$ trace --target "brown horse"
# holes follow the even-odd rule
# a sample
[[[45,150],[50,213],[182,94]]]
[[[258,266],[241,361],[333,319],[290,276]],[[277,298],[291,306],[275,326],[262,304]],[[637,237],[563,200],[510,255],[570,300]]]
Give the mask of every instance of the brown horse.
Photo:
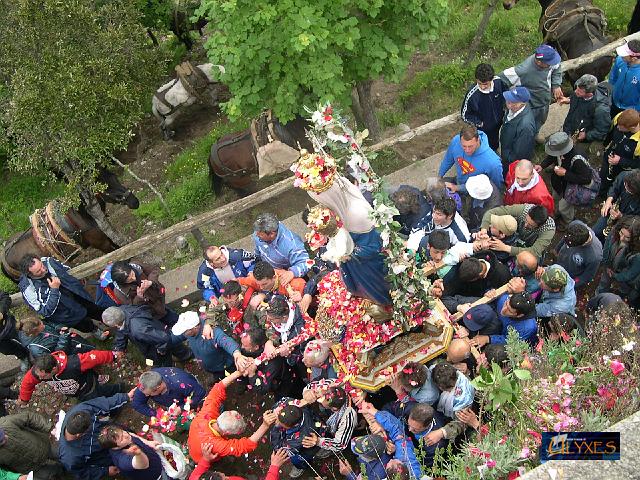
[[[304,148],[312,150],[311,142],[307,138],[305,132],[308,122],[301,116],[286,124],[282,124],[275,118],[266,112],[252,123],[251,127],[243,131],[223,136],[219,141],[212,146],[208,162],[211,186],[216,194],[220,194],[224,182],[243,196],[255,191],[255,184],[252,174],[258,174],[258,161],[257,157],[258,149],[273,140],[277,140],[290,147],[297,150]]]
[[[592,0],[539,0],[542,10],[540,20],[540,30],[543,35],[544,42],[553,46],[561,55],[564,60],[577,58],[605,46],[609,42],[603,32],[606,26],[606,20],[603,12],[592,4]],[[566,75],[572,83],[584,74],[588,73],[597,77],[599,81],[604,81],[611,67],[612,56],[603,56],[575,70],[568,71]],[[508,11],[517,4],[519,0],[503,0],[503,7]]]
[[[47,207],[32,216],[32,227],[24,232],[16,234],[6,241],[0,255],[0,268],[5,276],[17,282],[20,276],[17,265],[24,254],[33,253],[42,256],[54,256],[66,262],[72,260],[85,248],[92,247],[106,253],[113,251],[119,247],[97,226],[93,219],[86,211],[82,203],[77,209],[72,209],[62,214],[55,206],[55,202],[51,202]],[[108,170],[102,169],[97,179],[108,186],[97,198],[103,210],[105,209],[105,202],[125,205],[132,209],[138,208],[139,202],[132,192],[121,184],[117,176]]]

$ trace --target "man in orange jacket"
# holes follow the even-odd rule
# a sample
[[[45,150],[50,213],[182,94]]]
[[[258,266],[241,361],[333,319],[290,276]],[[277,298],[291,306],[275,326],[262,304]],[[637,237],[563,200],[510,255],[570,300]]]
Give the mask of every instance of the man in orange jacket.
[[[233,476],[227,476],[220,472],[211,472],[208,477],[203,477],[210,467],[211,463],[216,461],[217,457],[210,452],[212,448],[211,444],[203,444],[203,457],[194,471],[190,475],[189,480],[198,480],[206,478],[213,480],[247,480],[243,477]],[[279,480],[280,476],[280,467],[289,460],[289,454],[285,448],[272,452],[270,466],[264,480]]]
[[[207,396],[201,409],[191,423],[188,440],[189,452],[192,459],[197,463],[201,461],[203,457],[202,444],[212,444],[211,453],[219,459],[225,456],[231,455],[239,457],[256,449],[260,440],[267,432],[276,419],[275,414],[271,411],[266,411],[263,416],[263,421],[256,431],[249,437],[237,438],[229,438],[227,437],[241,435],[246,426],[246,422],[237,411],[231,410],[220,413],[220,408],[226,398],[226,388],[244,374],[237,370],[214,385]]]
[[[237,279],[240,284],[262,294],[253,297],[250,304],[252,307],[257,308],[260,300],[268,302],[274,294],[278,294],[282,295],[297,303],[301,300],[304,294],[305,280],[297,277],[287,281],[286,277],[287,271],[276,269],[266,262],[257,262],[252,273],[246,277]]]

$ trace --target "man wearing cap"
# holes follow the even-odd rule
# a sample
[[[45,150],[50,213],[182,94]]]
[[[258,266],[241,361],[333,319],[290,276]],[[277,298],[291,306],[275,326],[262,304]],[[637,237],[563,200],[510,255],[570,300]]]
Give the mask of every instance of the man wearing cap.
[[[504,70],[500,76],[511,86],[522,85],[528,89],[531,97],[530,104],[536,123],[536,132],[538,132],[547,119],[549,107],[552,95],[556,102],[564,98],[561,88],[562,81],[561,58],[557,51],[549,45],[543,44],[536,49],[535,53],[516,66]]]
[[[611,94],[606,86],[599,86],[597,78],[590,74],[584,74],[575,82],[575,90],[565,102],[570,102],[569,111],[563,125],[563,131],[574,138],[578,142],[584,142],[603,141],[609,129],[611,121]]]
[[[275,420],[275,415],[270,411],[264,412],[262,422],[251,436],[238,438],[244,431],[246,427],[246,422],[240,413],[234,410],[226,410],[221,413],[221,409],[227,396],[227,388],[242,376],[241,372],[237,371],[232,373],[214,385],[204,400],[202,407],[193,420],[189,429],[188,444],[190,457],[197,463],[205,458],[204,445],[211,444],[211,452],[217,461],[226,456],[240,457],[254,451]]]
[[[499,252],[505,252],[514,257],[524,250],[531,251],[536,257],[541,258],[553,239],[556,230],[553,218],[549,216],[547,211],[543,206],[530,204],[512,205],[497,207],[486,212],[483,217],[480,232],[486,235],[491,223],[491,215],[512,215],[518,223],[517,238],[513,245],[508,245],[496,238],[490,239],[490,249]]]
[[[557,255],[557,263],[566,269],[569,274],[575,281],[575,288],[579,289],[585,286],[594,279],[596,273],[603,258],[603,249],[602,244],[593,231],[585,224],[579,220],[575,220],[568,226],[564,237],[556,247]]]
[[[633,109],[626,109],[614,117],[611,128],[604,141],[604,149],[600,173],[601,180],[600,195],[604,196],[618,176],[624,171],[640,167],[640,113]]]
[[[563,228],[575,218],[575,207],[564,198],[568,184],[587,186],[592,183],[592,171],[587,159],[576,151],[573,140],[564,132],[556,132],[549,137],[545,144],[545,151],[547,155],[540,165],[535,166],[536,171],[540,172],[553,165],[551,180],[555,204],[557,208],[556,218],[560,223]]]
[[[517,239],[516,235],[518,227],[516,219],[510,215],[491,215],[491,221],[488,233],[489,240],[499,240],[503,244],[509,246],[513,245]],[[495,251],[496,257],[502,262],[506,261],[511,257],[510,253],[502,251]]]
[[[515,329],[521,340],[526,341],[532,348],[536,345],[537,339],[536,304],[530,294],[524,292],[514,293],[524,287],[524,282],[517,281],[510,283],[516,288],[510,288],[510,293],[506,293],[497,298],[496,305],[496,309],[498,317],[502,324],[502,331],[493,335],[478,335],[471,340],[472,344],[479,348],[483,347],[488,344],[506,344],[509,328]]]
[[[470,204],[469,212],[466,216],[467,220],[467,225],[470,230],[478,229],[480,225],[484,211],[502,205],[502,196],[500,191],[490,180],[485,174],[481,174],[469,178],[466,183],[467,191],[472,200]]]
[[[151,306],[146,305],[125,305],[109,307],[102,314],[103,324],[116,329],[113,347],[117,357],[123,356],[127,351],[129,339],[133,342],[143,356],[155,366],[172,366],[172,354],[183,361],[191,358],[191,353],[180,340],[172,336],[167,325],[154,318]]]
[[[356,469],[352,469],[347,460],[343,459],[339,459],[339,470],[341,474],[347,477],[347,480],[356,480],[358,475],[364,468],[364,477],[370,480],[383,480],[387,478],[386,469],[386,464],[391,460],[391,456],[386,452],[386,441],[381,435],[375,434],[371,434],[365,436],[357,437],[351,440],[351,450],[356,456],[359,465]]]
[[[539,268],[538,272],[540,284],[543,292],[540,301],[536,306],[536,310],[538,317],[550,317],[555,314],[565,313],[575,316],[576,297],[575,290],[575,282],[564,268],[557,264],[544,268]]]
[[[191,408],[196,409],[202,405],[206,392],[194,376],[181,369],[173,367],[161,367],[145,372],[140,376],[138,385],[134,392],[132,400],[132,407],[141,414],[150,417],[156,416],[156,410],[147,405],[151,399],[160,406],[167,409],[176,401],[180,405],[184,405],[186,399],[190,397]]]
[[[21,473],[28,473],[33,470],[36,479],[57,479],[62,472],[62,467],[57,461],[57,449],[54,448],[49,439],[51,428],[50,422],[40,414],[32,411],[26,411],[19,413],[0,418],[0,465],[6,469]]]
[[[452,139],[439,167],[438,176],[444,178],[449,169],[455,165],[456,171],[456,183],[445,182],[446,187],[453,192],[466,193],[466,182],[471,177],[485,173],[498,188],[502,188],[504,183],[500,158],[490,147],[486,134],[473,125],[465,124],[458,135]]]
[[[502,124],[505,101],[502,93],[508,88],[502,79],[496,76],[492,65],[485,63],[479,63],[475,70],[475,82],[467,92],[461,108],[461,116],[464,121],[474,125],[487,135],[490,147],[497,152],[499,145],[499,131]]]
[[[613,101],[611,107],[611,115],[612,117],[624,110],[630,108],[640,111],[640,40],[632,40],[616,49],[617,57],[613,65],[609,75],[609,82],[613,88]]]
[[[523,86],[517,86],[503,93],[506,103],[507,110],[500,133],[500,152],[503,168],[503,173],[506,174],[511,163],[516,160],[533,158],[535,146],[535,136],[537,132],[536,123],[533,113],[529,104],[531,97],[528,89]]]
[[[203,369],[213,376],[215,382],[224,377],[225,370],[233,369],[235,364],[241,371],[249,366],[251,360],[241,354],[239,345],[218,326],[214,327],[211,340],[203,338],[202,333],[205,321],[200,319],[197,312],[189,311],[181,314],[178,320],[171,330],[180,342],[186,340],[194,356],[201,364]]]
[[[506,186],[506,190],[504,200],[504,205],[530,204],[541,205],[545,207],[550,216],[554,216],[554,201],[544,181],[534,167],[533,163],[527,159],[515,160],[510,164],[505,182]]]
[[[460,322],[468,335],[469,338],[473,338],[478,335],[496,335],[501,333],[503,329],[503,325],[495,311],[491,305],[484,304],[475,306],[470,308],[468,305],[460,305],[457,310],[465,312],[460,320]]]

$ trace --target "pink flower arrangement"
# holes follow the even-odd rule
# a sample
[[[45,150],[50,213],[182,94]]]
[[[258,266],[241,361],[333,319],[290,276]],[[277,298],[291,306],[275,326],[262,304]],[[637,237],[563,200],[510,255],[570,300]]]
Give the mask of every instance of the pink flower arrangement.
[[[142,434],[148,434],[149,430],[164,433],[174,432],[179,427],[184,427],[189,425],[191,421],[195,416],[195,412],[191,409],[191,397],[187,397],[182,407],[174,401],[170,407],[166,410],[160,407],[157,408],[156,415],[152,417],[148,423],[143,426],[142,430]]]
[[[616,360],[612,360],[610,363],[610,367],[612,372],[614,376],[617,376],[625,370],[625,364],[621,362]]]

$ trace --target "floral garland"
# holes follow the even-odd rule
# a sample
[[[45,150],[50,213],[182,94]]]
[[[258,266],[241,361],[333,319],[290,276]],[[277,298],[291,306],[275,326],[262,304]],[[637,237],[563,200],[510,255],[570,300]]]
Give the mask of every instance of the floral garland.
[[[310,153],[305,150],[301,150],[299,159],[290,168],[295,175],[294,186],[301,189],[319,193],[328,190],[332,185],[337,170],[337,166],[334,158],[324,152],[316,153]]]
[[[313,252],[326,245],[330,237],[334,235],[339,228],[343,227],[343,222],[331,209],[317,205],[309,210],[307,221],[307,226],[312,231],[305,233],[305,239]]]
[[[415,252],[406,250],[404,239],[399,234],[400,224],[392,218],[399,213],[384,188],[383,182],[374,172],[361,145],[363,140],[368,136],[368,131],[354,134],[347,124],[346,120],[328,103],[318,107],[316,111],[307,110],[311,115],[310,119],[315,128],[308,135],[316,150],[326,155],[326,150],[330,150],[332,155],[339,162],[344,159],[355,182],[361,189],[373,192],[373,211],[371,215],[382,238],[386,264],[389,272],[387,279],[391,286],[391,295],[394,306],[394,317],[407,328],[408,324],[407,319],[409,312],[427,309],[432,306],[433,299],[430,295],[431,283],[418,265]]]
[[[185,399],[185,402],[182,407],[174,401],[170,407],[166,410],[160,407],[157,408],[155,416],[151,417],[150,421],[142,427],[142,435],[149,435],[153,432],[166,433],[174,432],[177,428],[187,429],[196,414],[191,407],[191,395]]]

